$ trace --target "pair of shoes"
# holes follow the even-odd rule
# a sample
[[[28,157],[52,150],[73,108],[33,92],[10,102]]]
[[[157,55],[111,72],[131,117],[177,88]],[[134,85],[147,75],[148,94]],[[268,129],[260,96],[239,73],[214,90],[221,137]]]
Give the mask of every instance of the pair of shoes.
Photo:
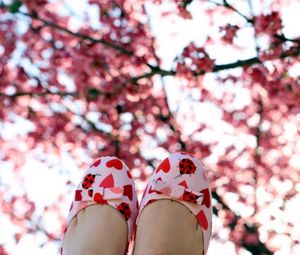
[[[128,167],[119,159],[115,157],[103,157],[96,160],[87,171],[75,191],[75,196],[70,209],[66,224],[65,233],[70,222],[77,214],[81,210],[91,205],[97,204],[107,204],[117,209],[124,217],[128,226],[128,236],[127,249],[130,242],[133,238],[136,226],[135,223],[144,208],[151,203],[161,199],[168,199],[175,200],[182,204],[194,214],[202,228],[204,240],[204,254],[206,254],[211,234],[212,218],[211,193],[208,180],[203,166],[199,160],[189,154],[181,152],[177,152],[169,155],[169,157],[163,160],[153,173],[143,195],[140,205],[139,205],[134,185],[134,181]]]

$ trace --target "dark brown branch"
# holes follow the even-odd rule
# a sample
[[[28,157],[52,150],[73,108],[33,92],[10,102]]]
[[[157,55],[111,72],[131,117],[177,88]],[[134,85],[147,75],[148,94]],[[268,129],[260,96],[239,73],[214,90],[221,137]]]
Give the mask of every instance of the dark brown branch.
[[[257,113],[259,116],[259,122],[256,128],[255,134],[256,140],[256,155],[259,156],[260,156],[259,148],[261,139],[261,126],[263,119],[262,117],[263,113],[263,103],[262,98],[259,94],[258,104],[257,102],[258,108]]]
[[[151,71],[142,75],[136,77],[132,77],[122,83],[120,87],[115,91],[110,93],[108,92],[103,92],[99,90],[91,88],[88,93],[93,92],[95,97],[101,94],[113,95],[121,89],[123,84],[130,83],[136,83],[139,79],[150,78],[157,74],[163,76],[175,76],[177,72],[170,70],[164,70],[157,66],[152,66],[148,64],[151,69]],[[227,64],[221,65],[217,65],[213,68],[212,73],[230,69],[241,67],[250,66],[254,64],[264,63],[257,57],[244,60],[239,60],[235,62]],[[72,96],[77,97],[80,95],[76,92],[51,92],[48,91],[44,92],[37,93],[31,92],[19,92],[10,95],[6,94],[0,93],[0,97],[6,97],[15,98],[21,96],[42,96],[49,95]],[[300,55],[300,46],[293,51],[289,51],[282,53],[279,59],[284,59],[288,57],[292,57]],[[193,72],[193,76],[198,76],[203,75],[210,72],[201,71],[199,72]]]
[[[36,15],[19,12],[24,15],[37,19],[44,23],[45,25],[50,26],[59,30],[67,33],[73,36],[78,37],[85,40],[88,40],[93,43],[100,43],[106,46],[117,50],[132,57],[133,53],[134,52],[128,51],[120,46],[111,44],[103,39],[96,39],[87,35],[82,34],[73,32],[65,28],[53,23],[50,21],[45,20],[41,18]],[[258,57],[254,57],[249,59],[243,60],[239,60],[235,62],[222,65],[217,65],[213,68],[212,72],[216,72],[229,69],[246,66],[252,65],[257,63],[261,63],[261,61]],[[164,70],[157,67],[152,67],[152,71],[141,76],[131,78],[132,83],[138,80],[143,78],[147,78],[151,77],[156,74],[159,74],[163,76],[171,75],[175,75],[177,72]],[[300,51],[300,47],[293,52],[283,53],[279,58],[285,58],[289,56],[295,56],[299,55]],[[283,35],[279,35],[281,36],[276,36],[287,41],[295,42],[299,43],[299,40],[295,39],[288,39]],[[235,8],[228,4],[227,0],[224,0],[224,6],[238,12]],[[196,73],[195,71],[194,76],[206,74],[206,72],[203,71]],[[250,22],[248,18],[244,17],[245,18]],[[250,21],[253,22],[253,20]]]
[[[247,16],[243,14],[238,10],[231,5],[229,4],[227,0],[223,0],[224,6],[224,7],[232,10],[248,21],[249,23],[253,23],[253,19],[248,18]]]
[[[243,247],[254,255],[273,255],[273,252],[268,249],[266,245],[259,240],[259,234],[258,227],[254,225],[247,223],[243,223],[244,231],[248,234],[252,234],[256,235],[258,242],[257,244],[251,244],[247,243],[244,239],[240,240],[239,241],[242,246]],[[222,207],[222,209],[227,211],[233,214],[233,219],[231,223],[229,226],[232,231],[234,231],[234,229],[239,219],[241,219],[241,216],[232,211],[230,208],[223,200],[216,191],[212,191],[212,196]],[[218,210],[215,206],[214,209],[214,214],[218,216]]]
[[[212,3],[218,6],[224,7],[233,11],[239,15],[247,21],[247,22],[252,23],[253,23],[253,19],[248,18],[248,17],[235,8],[226,1],[228,0],[223,0],[223,4],[216,2],[212,0],[207,1],[211,3]]]
[[[165,71],[158,68],[153,68],[151,72],[143,74],[143,75],[138,76],[129,78],[125,83],[135,83],[141,79],[147,78],[151,78],[153,76],[157,74],[160,74],[160,71]],[[167,72],[168,72],[167,70],[166,75],[168,75]]]
[[[185,8],[187,8],[189,4],[190,5],[193,1],[194,0],[184,0],[186,1],[182,1],[182,6]]]
[[[204,75],[204,74],[212,72],[213,73],[225,70],[241,67],[245,67],[250,66],[255,64],[259,64],[264,63],[258,57],[254,57],[244,60],[239,60],[235,62],[221,65],[215,65],[212,71],[208,72],[201,70],[203,71],[197,72],[193,72],[193,75],[196,76]],[[151,66],[153,75],[155,74],[159,74],[163,76],[172,76],[176,75],[176,71],[171,71],[163,70],[158,67],[152,67]],[[280,55],[278,59],[285,59],[285,58],[298,56],[300,53],[300,47],[298,47],[292,51],[288,51],[284,52]],[[277,59],[273,59],[273,60],[277,60]]]
[[[111,48],[129,56],[133,56],[133,52],[126,49],[119,45],[114,44],[107,41],[103,39],[97,39],[82,33],[74,32],[66,28],[52,22],[41,17],[36,13],[26,13],[19,11],[17,13],[31,18],[37,20],[41,21],[45,26],[51,27],[58,30],[62,32],[64,32],[75,37],[81,38],[83,40],[87,40],[91,42],[92,43],[99,43],[107,47]],[[8,6],[3,6],[1,8],[7,7]]]
[[[254,164],[258,164],[261,163],[261,153],[260,149],[261,143],[261,138],[262,134],[261,127],[263,120],[263,114],[264,110],[262,97],[259,93],[257,105],[258,106],[257,113],[259,117],[259,121],[255,129],[256,146],[254,152],[254,159],[255,163]],[[254,191],[254,214],[256,213],[258,208],[257,203],[257,188],[258,178],[259,176],[257,172],[257,167],[254,165],[253,168],[253,175],[254,185],[253,183]]]
[[[39,96],[54,95],[58,95],[62,97],[69,96],[77,97],[78,95],[78,93],[76,92],[64,92],[58,91],[56,92],[47,91],[43,92],[17,92],[13,94],[8,94],[0,93],[0,97],[3,97],[14,98],[12,99],[23,96],[28,96],[32,97],[36,96],[41,97]]]
[[[165,88],[165,84],[163,78],[164,77],[161,77],[161,81],[163,86],[162,90],[162,94],[165,105],[167,109],[167,114],[165,115],[164,116],[161,112],[160,119],[162,121],[169,126],[170,130],[171,130],[177,135],[178,143],[180,144],[181,148],[182,151],[186,150],[186,145],[182,139],[180,130],[178,129],[178,125],[176,121],[176,117],[174,117],[174,115],[171,110],[168,102],[167,93]]]
[[[222,65],[217,65],[214,67],[212,72],[216,72],[229,69],[233,69],[233,68],[249,66],[255,64],[261,63],[261,61],[258,57],[254,57],[249,59],[243,60],[239,60],[235,62]]]
[[[253,36],[254,43],[257,56],[258,54],[259,56],[260,48],[259,44],[258,42],[256,33],[254,33]],[[250,12],[253,18],[255,16],[253,7],[252,0],[248,0],[248,4],[250,11]],[[253,27],[255,27],[255,19],[253,19]]]
[[[112,44],[102,39],[97,39],[84,34],[78,33],[73,32],[50,21],[44,19],[40,17],[36,14],[32,14],[24,13],[19,11],[20,14],[28,16],[34,19],[40,20],[43,24],[54,28],[67,33],[73,36],[81,38],[81,39],[90,41],[92,43],[100,43],[106,46],[117,50],[125,54],[132,56],[133,54],[132,52],[128,51],[120,46]],[[249,59],[243,60],[239,60],[235,62],[222,65],[216,65],[211,72],[216,72],[233,68],[240,67],[248,66],[259,63],[262,63],[258,57],[254,57]],[[164,70],[157,66],[151,66],[150,64],[146,64],[151,68],[151,72],[137,77],[130,78],[127,82],[131,82],[134,83],[141,79],[145,78],[149,78],[156,74],[163,75],[161,76],[175,75],[177,72],[173,71]],[[300,51],[300,46],[292,52],[288,51],[283,53],[279,58],[283,59],[290,56],[295,56],[299,55]],[[224,5],[213,1],[209,1],[215,4],[220,5],[235,11],[239,13],[238,11],[225,0],[223,0]],[[285,41],[297,42],[298,44],[299,40],[297,39],[291,39],[287,38],[283,35],[278,35],[279,38]],[[207,72],[203,71],[197,72],[193,72],[194,76],[203,75]],[[247,19],[247,17],[243,17]]]
[[[283,34],[279,34],[281,35],[275,35],[273,36],[285,42],[288,42],[286,41],[296,43],[300,44],[300,39],[296,39],[288,38]]]
[[[153,66],[149,64],[148,63],[148,67],[151,69],[151,73],[160,74],[160,79],[163,87],[162,90],[162,94],[165,106],[166,106],[167,112],[166,114],[163,114],[163,111],[160,111],[160,115],[159,113],[158,119],[169,126],[170,130],[171,130],[176,134],[178,139],[178,143],[181,145],[181,149],[184,150],[186,149],[185,143],[182,141],[180,132],[177,127],[178,125],[176,122],[176,118],[172,112],[171,111],[168,101],[168,96],[166,90],[165,83],[163,77],[165,72],[158,67],[160,60],[156,53],[153,45],[151,45],[155,60],[156,60],[157,66]],[[182,3],[185,9],[193,0],[187,0]],[[151,30],[152,30],[151,26],[150,17],[148,17],[148,25],[150,29]]]

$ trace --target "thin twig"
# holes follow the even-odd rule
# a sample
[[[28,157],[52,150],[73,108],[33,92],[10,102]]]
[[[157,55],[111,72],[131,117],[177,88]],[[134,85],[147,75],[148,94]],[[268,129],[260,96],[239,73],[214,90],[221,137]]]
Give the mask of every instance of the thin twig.
[[[253,19],[249,18],[238,10],[231,5],[225,0],[223,0],[223,4],[216,2],[212,0],[208,0],[208,2],[212,3],[218,6],[224,7],[231,10],[235,12],[246,20],[247,22],[252,23],[253,23]]]
[[[79,94],[76,92],[64,92],[60,91],[54,92],[49,91],[45,91],[43,92],[17,92],[12,94],[8,94],[0,93],[0,97],[6,97],[15,98],[23,96],[29,96],[31,97],[36,96],[41,97],[39,96],[54,95],[58,95],[62,97],[69,96],[77,97]]]
[[[262,97],[259,93],[258,104],[257,102],[258,108],[257,113],[259,117],[259,121],[256,127],[255,133],[256,143],[255,151],[254,152],[255,164],[261,161],[261,153],[259,149],[261,145],[261,127],[263,120],[263,112],[264,110]],[[254,204],[254,215],[257,211],[257,188],[258,178],[257,167],[254,166],[253,168],[254,174],[254,199],[255,197]]]
[[[255,48],[257,55],[259,55],[260,49],[258,41],[255,32],[254,34],[254,38]],[[248,0],[248,4],[250,12],[252,17],[254,17],[254,11],[252,3],[252,0]],[[255,27],[255,21],[253,18],[253,24]]]

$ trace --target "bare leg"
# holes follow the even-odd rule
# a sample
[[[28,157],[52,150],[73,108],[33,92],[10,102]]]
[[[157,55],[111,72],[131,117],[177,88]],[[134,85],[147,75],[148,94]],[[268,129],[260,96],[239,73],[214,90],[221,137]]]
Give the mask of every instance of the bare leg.
[[[114,208],[107,205],[98,204],[89,206],[82,210],[73,218],[68,227],[63,243],[63,255],[123,255],[125,251],[127,240],[127,224],[123,216]]]
[[[137,223],[137,229],[134,255],[203,255],[203,233],[201,227],[200,227],[196,218],[185,206],[173,200],[159,200],[149,205],[143,210]]]

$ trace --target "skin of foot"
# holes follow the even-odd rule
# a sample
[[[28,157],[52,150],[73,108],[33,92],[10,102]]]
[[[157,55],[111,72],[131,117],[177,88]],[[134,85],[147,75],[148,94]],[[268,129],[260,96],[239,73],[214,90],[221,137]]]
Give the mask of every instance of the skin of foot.
[[[63,255],[123,255],[126,249],[127,237],[127,224],[123,216],[114,208],[108,205],[97,204],[95,205],[89,206],[79,212],[71,221],[68,227],[63,243]]]
[[[134,251],[133,255],[203,255],[203,233],[194,214],[187,208],[177,201],[164,199],[153,202],[143,209],[137,223],[137,228]]]

